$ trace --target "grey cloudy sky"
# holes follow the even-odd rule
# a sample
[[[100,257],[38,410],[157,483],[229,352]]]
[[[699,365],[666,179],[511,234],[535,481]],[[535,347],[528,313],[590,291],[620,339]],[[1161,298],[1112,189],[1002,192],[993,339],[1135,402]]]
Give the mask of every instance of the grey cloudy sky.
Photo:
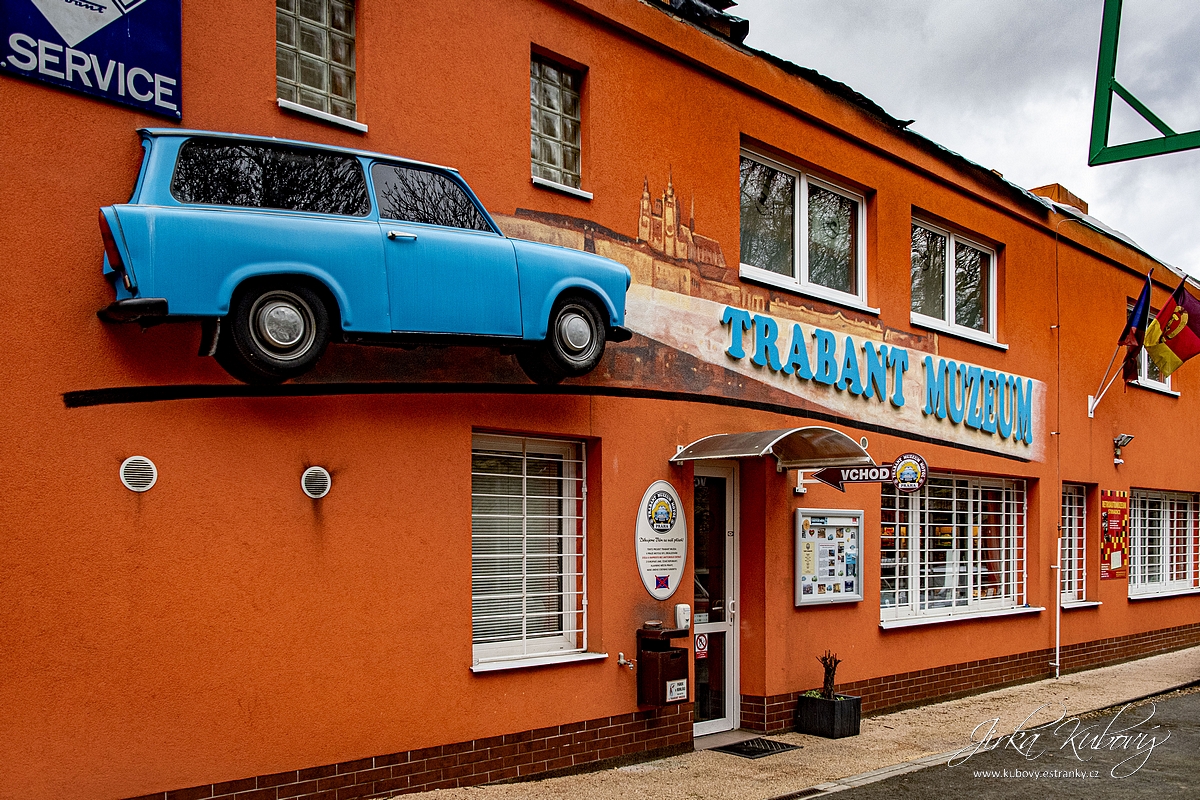
[[[751,20],[748,44],[847,83],[900,119],[916,119],[911,128],[1026,188],[1059,182],[1089,203],[1091,214],[1126,234],[1158,258],[1200,277],[1200,149],[1099,167],[1086,166],[1103,0],[741,0],[730,12]],[[1200,129],[1200,3],[1195,0],[1125,0],[1117,74],[1121,83],[1177,132]],[[1115,100],[1110,144],[1157,136],[1157,132],[1119,100]]]

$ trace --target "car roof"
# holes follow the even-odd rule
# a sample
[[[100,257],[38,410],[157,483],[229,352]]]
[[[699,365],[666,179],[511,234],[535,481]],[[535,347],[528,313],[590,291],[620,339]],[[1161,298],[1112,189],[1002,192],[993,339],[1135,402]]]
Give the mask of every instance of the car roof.
[[[311,147],[364,157],[380,159],[448,171],[457,174],[459,170],[455,168],[382,153],[313,142],[255,135],[201,130],[170,128],[139,128],[138,133],[143,136],[156,137],[166,137],[170,136],[185,137],[201,136],[216,138],[226,138],[247,141],[254,141],[303,147]]]

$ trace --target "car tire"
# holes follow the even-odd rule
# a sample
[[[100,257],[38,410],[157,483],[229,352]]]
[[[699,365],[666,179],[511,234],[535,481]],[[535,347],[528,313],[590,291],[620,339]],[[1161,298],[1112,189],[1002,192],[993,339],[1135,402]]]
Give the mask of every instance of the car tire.
[[[217,347],[216,358],[223,368],[237,379],[249,384],[276,384],[299,376],[310,370],[323,354],[330,337],[330,319],[326,303],[319,293],[301,283],[287,281],[268,284],[258,283],[241,288],[234,294]]]
[[[555,303],[550,315],[546,338],[541,348],[544,364],[551,374],[560,378],[577,377],[590,373],[599,363],[604,353],[606,339],[606,326],[605,317],[594,301],[586,297],[572,295],[561,297]]]

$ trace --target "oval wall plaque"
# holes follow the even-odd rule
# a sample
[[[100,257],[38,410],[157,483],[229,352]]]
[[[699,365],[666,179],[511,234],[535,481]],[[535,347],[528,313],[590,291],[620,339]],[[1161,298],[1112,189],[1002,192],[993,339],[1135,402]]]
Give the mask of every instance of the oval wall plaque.
[[[657,600],[665,600],[671,597],[678,588],[685,569],[687,556],[687,530],[679,494],[669,482],[659,480],[651,484],[644,494],[640,505],[635,529],[637,562],[640,575],[647,591]]]

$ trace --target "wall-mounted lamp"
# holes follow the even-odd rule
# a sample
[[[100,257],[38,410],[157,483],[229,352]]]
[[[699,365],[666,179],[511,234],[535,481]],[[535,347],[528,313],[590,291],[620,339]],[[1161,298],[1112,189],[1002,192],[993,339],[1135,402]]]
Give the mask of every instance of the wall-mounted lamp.
[[[1114,465],[1119,465],[1124,463],[1121,456],[1122,448],[1128,446],[1134,438],[1134,435],[1124,434],[1120,434],[1113,438],[1114,450]]]

